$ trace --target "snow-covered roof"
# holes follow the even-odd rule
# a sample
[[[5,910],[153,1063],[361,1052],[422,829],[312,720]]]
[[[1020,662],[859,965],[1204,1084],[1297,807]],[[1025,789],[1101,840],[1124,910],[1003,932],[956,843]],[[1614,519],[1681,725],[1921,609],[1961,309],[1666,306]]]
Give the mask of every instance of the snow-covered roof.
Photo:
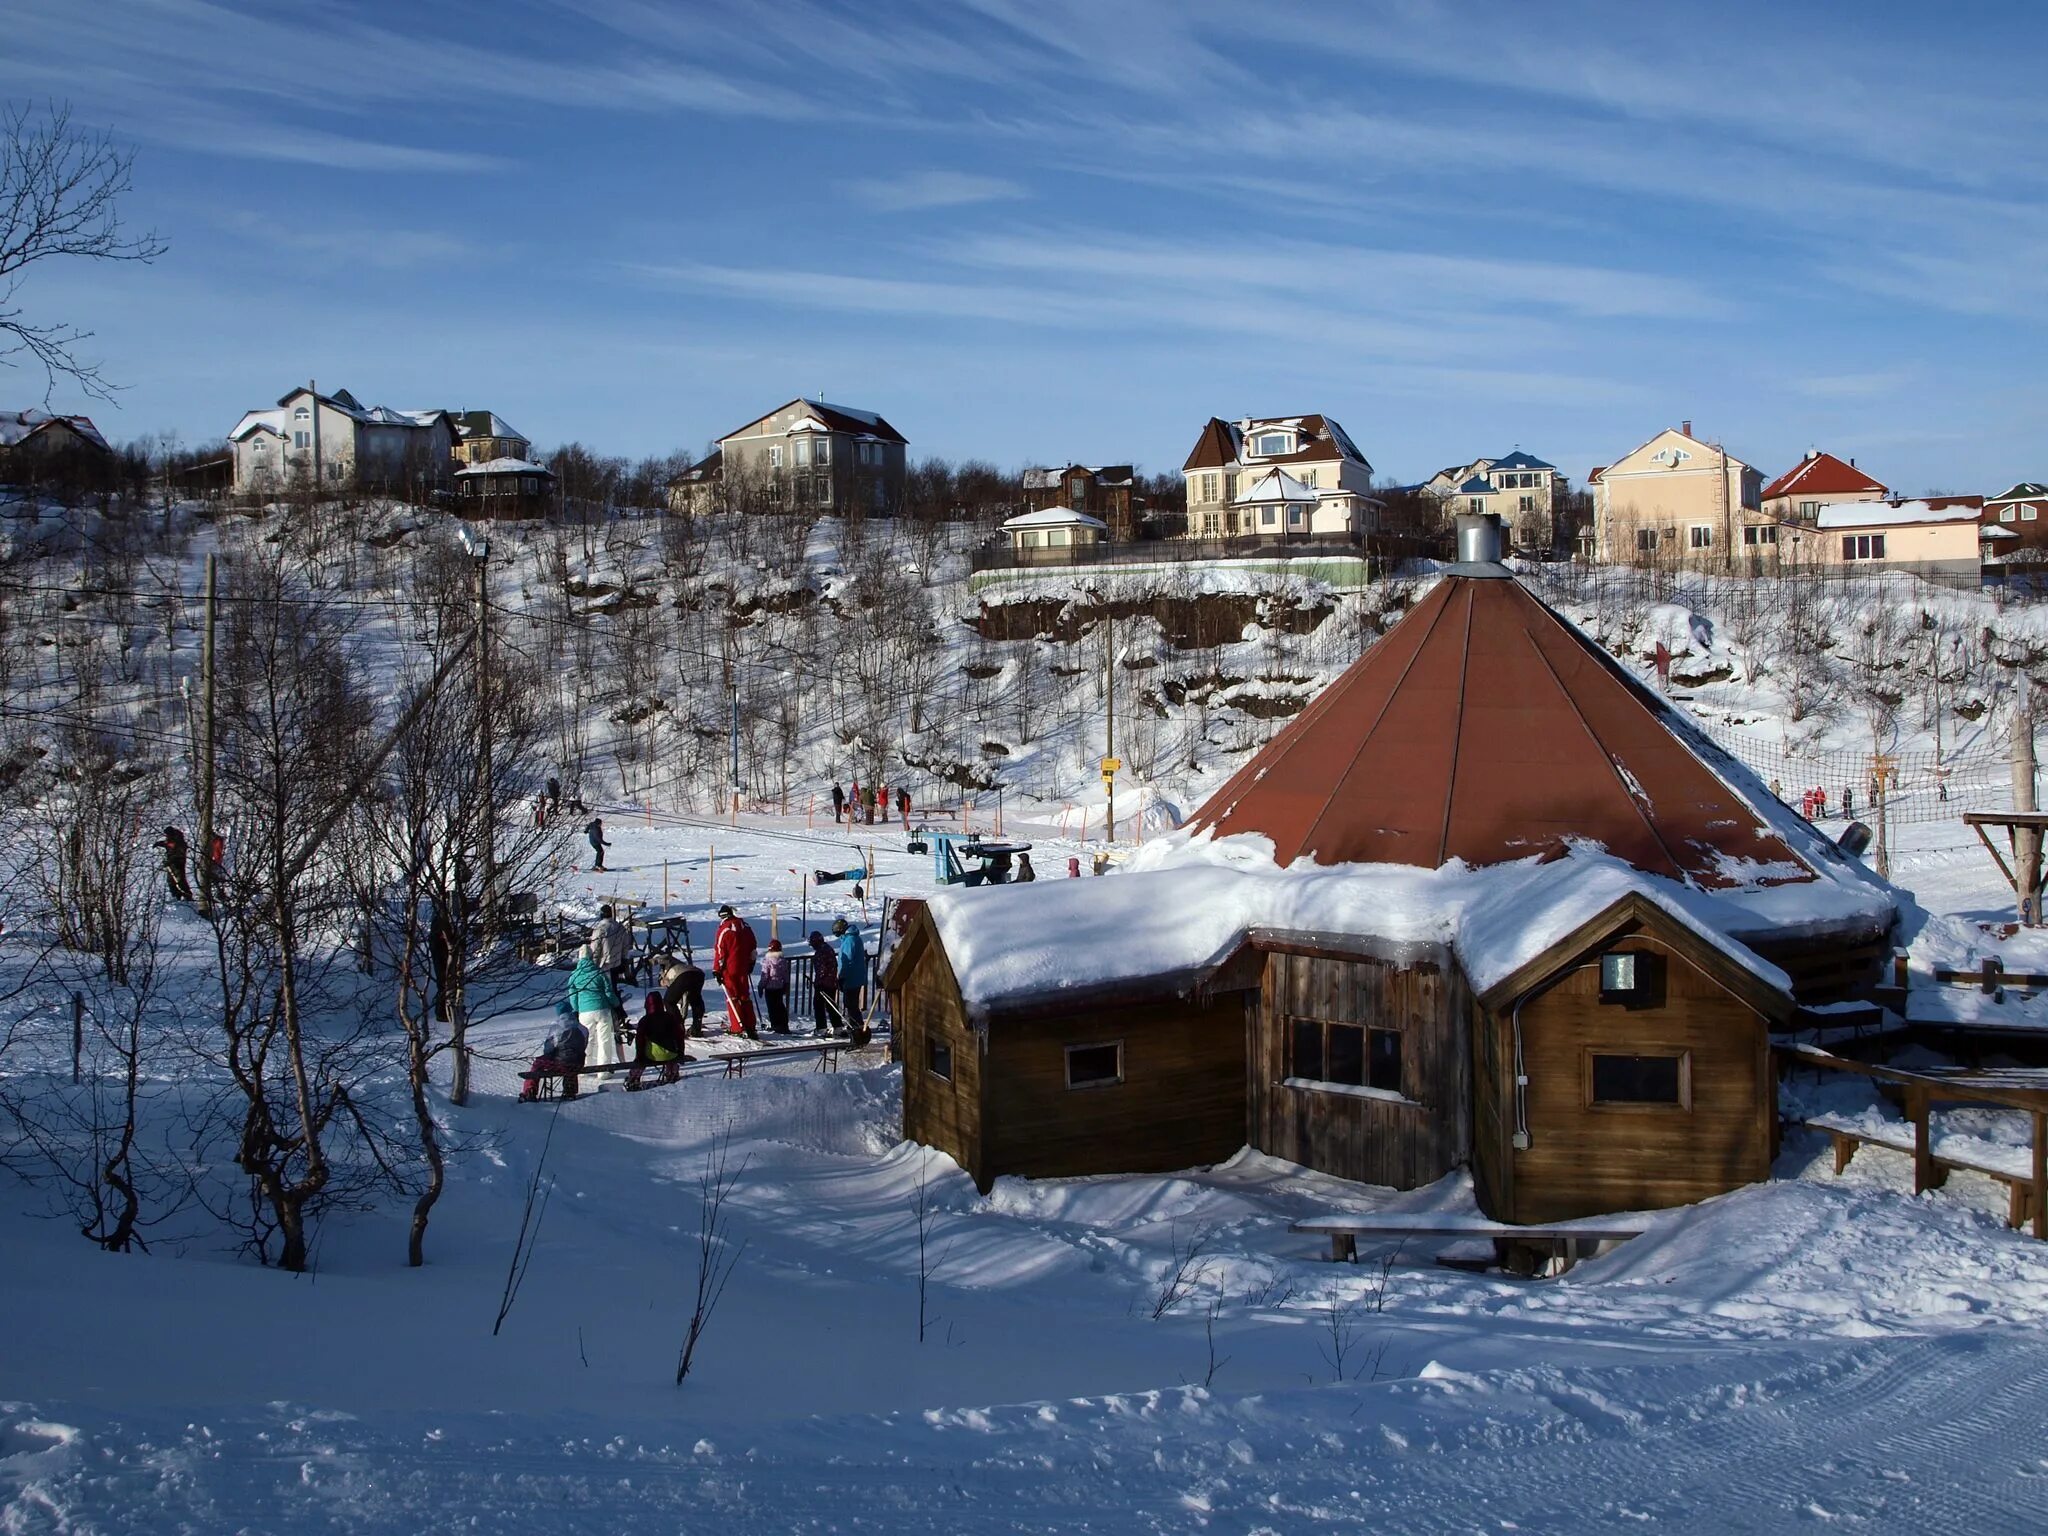
[[[1982,525],[1979,536],[1981,540],[2017,539],[2019,535],[2016,530],[1993,523]]]
[[[459,435],[466,438],[477,437],[510,438],[527,441],[526,437],[493,411],[485,410],[461,410],[448,413],[454,421]]]
[[[228,436],[231,441],[241,441],[260,431],[266,431],[281,437],[285,435],[287,412],[280,408],[248,411]]]
[[[1892,502],[1847,502],[1824,505],[1818,510],[1815,526],[1822,530],[1833,530],[1941,523],[1978,522],[1983,501],[1976,497],[1955,497]]]
[[[1640,871],[1594,846],[1576,846],[1568,856],[1473,868],[1457,862],[1435,869],[1386,864],[1278,867],[1264,838],[1239,836],[1217,840],[1171,837],[1136,853],[1124,871],[1105,878],[1041,882],[1029,887],[954,888],[933,898],[929,907],[970,1015],[1085,999],[1147,982],[1191,988],[1248,942],[1299,943],[1396,959],[1455,957],[1476,992],[1485,993],[1557,943],[1631,896],[1652,904],[1769,988],[1789,994],[1790,979],[1732,934],[1773,931],[1727,892],[1710,895]]]
[[[1107,524],[1102,520],[1081,512],[1055,507],[1025,513],[1006,519],[1001,526],[1005,529],[1035,529],[1053,527],[1086,527],[1107,532]]]
[[[1320,500],[1317,491],[1280,469],[1274,468],[1258,476],[1234,504],[1242,505],[1310,504]]]
[[[2034,482],[2019,482],[1998,495],[1987,499],[1987,504],[1995,505],[2003,502],[2048,499],[2048,486]]]
[[[1129,486],[1133,481],[1133,467],[1129,465],[1093,466],[1069,463],[1058,467],[1029,467],[1023,472],[1022,485],[1025,490],[1041,490],[1056,489],[1064,483],[1065,478],[1076,471],[1084,472],[1106,487]]]
[[[518,458],[503,457],[465,467],[455,472],[457,478],[475,475],[520,474],[550,475],[552,472],[542,465]]]
[[[0,412],[0,447],[12,447],[34,433],[61,424],[70,428],[91,444],[105,450],[110,447],[91,419],[81,415],[65,415],[55,414],[36,408],[28,408],[20,411]]]

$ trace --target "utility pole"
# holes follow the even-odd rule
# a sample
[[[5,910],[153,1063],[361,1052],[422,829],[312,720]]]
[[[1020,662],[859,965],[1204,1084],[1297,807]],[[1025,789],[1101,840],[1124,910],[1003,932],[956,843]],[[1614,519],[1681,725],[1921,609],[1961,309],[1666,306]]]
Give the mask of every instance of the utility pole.
[[[309,380],[308,389],[311,396],[311,436],[314,492],[317,497],[322,478],[322,452],[320,418],[320,402],[317,390],[317,381]]]
[[[735,822],[740,808],[742,785],[740,773],[740,700],[736,679],[732,685],[730,698],[729,769],[732,814]]]
[[[496,925],[496,870],[495,847],[496,819],[492,754],[490,635],[488,616],[488,541],[477,544],[473,551],[476,570],[475,616],[476,676],[479,740],[478,745],[478,768],[481,796],[482,913],[487,931]]]
[[[2030,687],[2022,677],[2014,724],[2012,754],[2012,800],[2014,812],[2030,813],[2037,810],[2034,730]],[[2013,828],[2014,871],[2021,923],[2029,927],[2041,925],[2040,902],[2043,838],[2040,828],[2019,826]]]
[[[215,709],[216,683],[217,555],[211,552],[205,557],[202,659],[201,735],[199,798],[199,916],[211,916],[215,870],[213,856],[214,839],[216,722]]]
[[[1114,666],[1113,615],[1105,612],[1105,693],[1106,707],[1105,752],[1102,768],[1106,792],[1106,808],[1105,831],[1107,841],[1115,842],[1114,774],[1118,763],[1115,755],[1114,732]]]

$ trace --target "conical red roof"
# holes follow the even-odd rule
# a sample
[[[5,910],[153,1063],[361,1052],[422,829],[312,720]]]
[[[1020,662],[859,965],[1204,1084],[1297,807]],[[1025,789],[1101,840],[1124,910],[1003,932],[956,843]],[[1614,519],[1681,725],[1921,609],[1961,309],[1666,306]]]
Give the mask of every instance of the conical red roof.
[[[1592,840],[1642,870],[1714,889],[1757,877],[1769,882],[1815,879],[1814,872],[1662,716],[1662,705],[1577,630],[1503,572],[1501,577],[1448,576],[1368,653],[1339,677],[1196,812],[1191,828],[1269,836],[1281,865],[1307,855],[1317,863],[1384,862],[1435,868],[1455,858],[1480,866],[1561,850],[1569,839]],[[1729,861],[1772,869],[1732,870]]]

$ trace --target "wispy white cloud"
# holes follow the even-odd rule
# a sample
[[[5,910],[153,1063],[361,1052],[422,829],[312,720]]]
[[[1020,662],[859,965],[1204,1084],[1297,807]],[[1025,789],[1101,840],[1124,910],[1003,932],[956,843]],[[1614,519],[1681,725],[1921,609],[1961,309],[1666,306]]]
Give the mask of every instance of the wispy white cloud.
[[[1027,189],[1011,179],[944,170],[924,170],[888,178],[859,178],[847,184],[850,196],[881,211],[911,211],[1019,199],[1029,196]]]

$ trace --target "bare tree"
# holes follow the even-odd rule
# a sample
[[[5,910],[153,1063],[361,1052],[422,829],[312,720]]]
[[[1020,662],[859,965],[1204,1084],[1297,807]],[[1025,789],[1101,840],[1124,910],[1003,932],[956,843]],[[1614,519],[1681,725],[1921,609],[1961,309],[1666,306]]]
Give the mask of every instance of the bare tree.
[[[696,1264],[687,1332],[679,1353],[675,1382],[680,1386],[693,1366],[695,1353],[746,1245],[732,1240],[726,1206],[745,1164],[731,1163],[731,1131],[723,1131],[714,1138],[698,1180],[699,1224],[695,1247]]]
[[[62,377],[92,395],[108,399],[111,388],[96,364],[80,359],[73,349],[93,334],[60,321],[32,320],[15,299],[30,269],[44,261],[73,257],[102,261],[151,262],[168,248],[152,231],[130,236],[120,220],[117,203],[130,186],[133,154],[118,147],[109,134],[74,130],[68,105],[52,105],[39,114],[22,105],[0,113],[0,360],[25,352],[46,374],[46,401]]]

